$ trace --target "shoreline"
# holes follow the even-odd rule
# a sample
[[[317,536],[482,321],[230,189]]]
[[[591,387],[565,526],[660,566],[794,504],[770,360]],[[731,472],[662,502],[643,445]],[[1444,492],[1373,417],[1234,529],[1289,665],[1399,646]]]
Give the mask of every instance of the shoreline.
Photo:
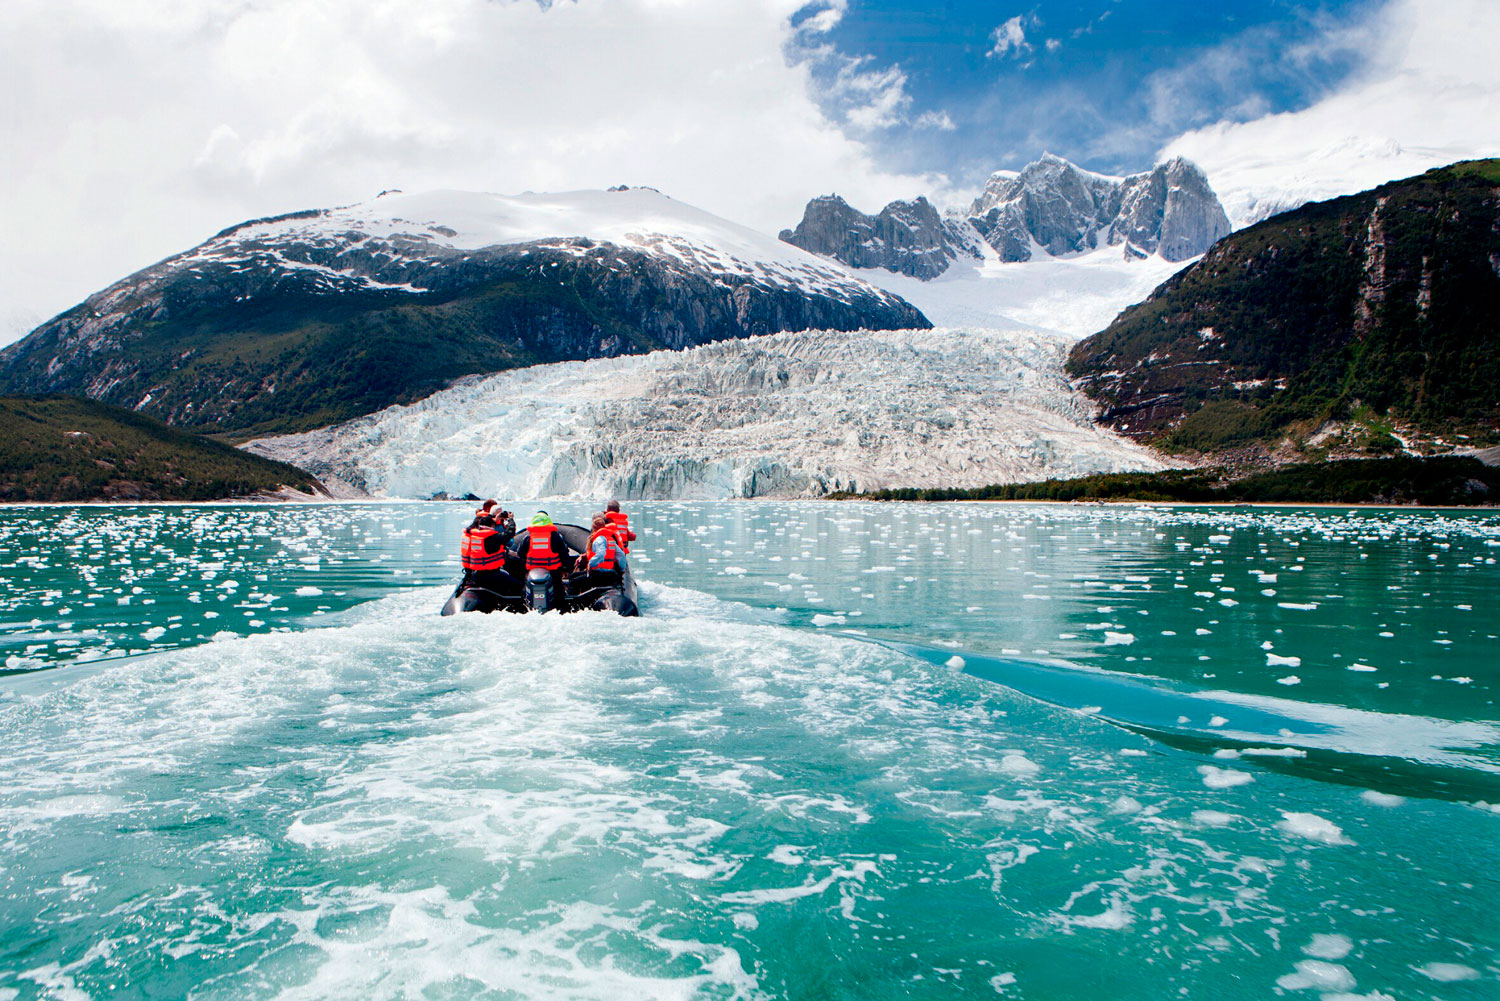
[[[973,504],[1091,508],[1127,507],[1196,508],[1278,508],[1488,512],[1500,513],[1500,504],[1474,505],[1434,505],[1276,501],[1211,501],[1189,502],[1121,499],[1113,500],[989,499],[929,500],[894,500],[854,497],[766,497],[701,498],[688,500],[669,498],[632,500],[627,503],[652,504],[741,504],[818,502],[905,505]],[[246,497],[199,501],[153,500],[0,501],[0,511],[27,508],[214,507],[266,507],[379,506],[469,504],[473,502],[416,498],[317,498]],[[586,498],[551,497],[514,499],[507,502],[522,505],[528,504],[585,503]]]

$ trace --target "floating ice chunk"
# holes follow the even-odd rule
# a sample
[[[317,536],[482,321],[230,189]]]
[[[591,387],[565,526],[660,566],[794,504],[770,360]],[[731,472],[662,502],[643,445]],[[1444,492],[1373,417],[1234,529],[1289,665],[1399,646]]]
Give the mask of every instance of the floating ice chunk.
[[[1238,603],[1235,599],[1229,598],[1222,598],[1218,603],[1225,607],[1234,607],[1238,605]]]
[[[1002,993],[1004,987],[1015,984],[1016,980],[1015,974],[1011,972],[1003,972],[990,978],[989,985],[998,993]]]
[[[1211,634],[1211,630],[1204,628],[1200,627],[1195,630],[1196,635],[1200,636],[1209,635]]]
[[[1123,645],[1129,645],[1134,643],[1136,637],[1131,633],[1125,632],[1105,631],[1104,636],[1104,646]]]
[[[1254,776],[1248,773],[1236,770],[1207,765],[1199,765],[1197,771],[1202,777],[1203,784],[1210,789],[1227,789],[1254,782]]]
[[[297,588],[294,592],[295,595],[301,597],[309,597],[320,596],[324,593],[322,589],[314,586],[304,586]]]
[[[1211,544],[1228,544],[1231,540],[1231,536],[1220,534],[1210,535],[1207,541]]]
[[[1375,667],[1361,663],[1350,664],[1347,668],[1348,671],[1366,673],[1372,673],[1378,671]]]
[[[830,615],[822,613],[813,614],[812,621],[813,626],[820,628],[836,624],[843,624],[847,621],[844,615]]]
[[[142,638],[148,641],[153,641],[163,636],[166,632],[165,627],[159,626],[154,626],[142,633]]]
[[[1361,792],[1360,797],[1363,801],[1373,805],[1385,807],[1395,807],[1403,805],[1406,801],[1405,797],[1399,795],[1386,793],[1368,789]]]
[[[1354,842],[1346,837],[1338,826],[1324,818],[1312,813],[1289,811],[1282,811],[1283,820],[1275,826],[1284,832],[1312,840],[1335,845],[1352,845]]]
[[[736,566],[727,566],[721,570],[721,575],[729,575],[742,576],[748,573],[747,569]]]
[[[1039,765],[1020,753],[1011,753],[1003,756],[999,766],[1001,772],[1020,778],[1027,778],[1035,775],[1041,770]]]
[[[1200,826],[1219,828],[1226,827],[1237,819],[1236,815],[1213,810],[1196,810],[1191,815],[1194,823]]]
[[[1332,961],[1342,960],[1353,950],[1353,941],[1345,935],[1318,933],[1313,935],[1311,941],[1301,949],[1303,953],[1317,959]]]
[[[1285,666],[1298,667],[1302,664],[1300,657],[1294,656],[1282,656],[1271,653],[1267,653],[1267,666]]]
[[[1301,679],[1296,675],[1289,675],[1278,679],[1277,678],[1277,683],[1285,686],[1293,686],[1301,684]]]
[[[1209,722],[1209,726],[1217,728],[1226,725],[1228,721],[1227,718],[1218,715],[1214,715]]]
[[[1355,987],[1355,979],[1344,966],[1315,959],[1298,961],[1294,966],[1297,972],[1280,977],[1276,982],[1278,987],[1288,990],[1300,990],[1313,989],[1329,992],[1347,991]]]
[[[759,926],[759,922],[758,918],[755,914],[747,912],[738,913],[733,916],[733,922],[736,928],[747,930],[756,930]]]
[[[1261,757],[1303,758],[1307,756],[1307,751],[1299,748],[1285,747],[1268,747],[1264,748],[1244,748],[1241,753],[1246,756]]]
[[[966,661],[958,655],[953,655],[945,663],[946,666],[955,670],[962,670],[966,665]]]
[[[1462,964],[1443,962],[1433,962],[1414,968],[1417,972],[1437,982],[1453,982],[1478,979],[1479,975],[1478,971],[1471,967]]]
[[[1317,603],[1303,603],[1279,602],[1277,607],[1292,610],[1313,610],[1318,607]]]

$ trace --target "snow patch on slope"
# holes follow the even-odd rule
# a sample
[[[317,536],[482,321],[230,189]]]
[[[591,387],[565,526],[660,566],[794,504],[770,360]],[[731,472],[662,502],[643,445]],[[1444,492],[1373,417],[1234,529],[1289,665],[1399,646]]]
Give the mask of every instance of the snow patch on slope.
[[[1137,261],[1121,257],[1118,247],[1107,246],[1084,254],[1054,257],[1035,244],[1031,261],[1003,263],[989,246],[981,243],[984,261],[956,260],[941,276],[925,281],[881,269],[858,269],[853,272],[868,283],[896,294],[915,306],[936,326],[1027,329],[1071,342],[1103,330],[1121,310],[1145,299],[1162,282],[1199,259],[1172,263],[1154,255]]]
[[[313,472],[329,485],[390,497],[473,494],[516,499],[567,496],[642,498],[702,498],[821,495],[831,490],[910,486],[963,486],[1165,467],[1151,452],[1089,424],[1090,404],[1072,390],[1061,368],[1067,349],[1059,339],[1028,332],[951,328],[927,331],[797,332],[714,344],[684,351],[545,365],[466,380],[422,401],[325,429],[253,442],[247,448]]]
[[[610,244],[659,256],[711,275],[732,276],[779,287],[788,287],[841,297],[852,291],[871,291],[841,266],[778,240],[646,188],[504,195],[450,190],[408,194],[394,192],[361,204],[245,224],[226,232],[182,259],[182,263],[222,256],[245,244],[347,245],[374,241],[420,259],[423,248],[462,251],[533,243],[582,256],[591,249],[579,241]]]

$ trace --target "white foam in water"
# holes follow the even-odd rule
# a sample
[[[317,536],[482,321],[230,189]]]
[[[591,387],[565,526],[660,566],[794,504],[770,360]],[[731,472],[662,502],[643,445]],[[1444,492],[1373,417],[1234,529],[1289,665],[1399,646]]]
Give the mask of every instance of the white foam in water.
[[[1011,753],[1004,756],[1001,760],[999,767],[1001,771],[1009,775],[1024,778],[1034,777],[1041,770],[1040,766],[1023,754],[1019,753]]]

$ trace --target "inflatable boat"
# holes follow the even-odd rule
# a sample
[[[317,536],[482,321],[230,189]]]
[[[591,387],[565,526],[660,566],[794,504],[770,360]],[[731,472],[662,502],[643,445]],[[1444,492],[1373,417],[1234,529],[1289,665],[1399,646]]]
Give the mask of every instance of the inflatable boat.
[[[562,612],[585,611],[611,611],[623,616],[638,616],[637,589],[628,560],[619,574],[599,575],[584,571],[567,573],[564,578],[564,595],[555,594],[552,575],[542,570],[526,571],[525,554],[530,539],[529,528],[519,530],[508,545],[504,568],[485,575],[481,582],[465,577],[440,611],[444,616],[473,611],[488,613],[499,610],[517,612],[557,610]],[[564,566],[569,568],[586,547],[590,532],[578,525],[557,524],[555,528],[570,551]]]

